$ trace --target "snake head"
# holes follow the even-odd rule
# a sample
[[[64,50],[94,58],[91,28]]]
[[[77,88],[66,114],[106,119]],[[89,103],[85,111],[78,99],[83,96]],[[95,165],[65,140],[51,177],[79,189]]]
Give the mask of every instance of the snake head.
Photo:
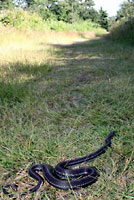
[[[110,143],[111,146],[111,140],[115,134],[115,131],[111,131],[109,135],[107,137],[105,141],[107,144]],[[108,145],[108,146],[109,146],[110,145]]]

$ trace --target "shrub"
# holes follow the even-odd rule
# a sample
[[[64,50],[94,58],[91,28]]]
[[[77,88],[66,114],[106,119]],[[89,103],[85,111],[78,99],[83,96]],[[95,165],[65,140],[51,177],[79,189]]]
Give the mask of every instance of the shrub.
[[[39,29],[41,26],[42,28],[43,22],[42,18],[35,13],[31,13],[23,10],[21,9],[17,9],[13,11],[9,11],[4,14],[6,15],[2,15],[0,18],[0,22],[1,22],[5,25],[10,25],[18,29],[24,30],[28,28],[31,29]]]
[[[16,29],[23,30],[31,29],[34,30],[46,30],[65,31],[89,31],[94,32],[94,31],[98,33],[100,31],[101,33],[105,33],[105,30],[100,27],[101,26],[96,23],[94,23],[89,20],[83,21],[79,21],[81,20],[72,23],[68,23],[63,21],[60,21],[56,20],[52,13],[48,12],[49,13],[45,13],[45,10],[42,10],[41,8],[36,8],[38,9],[33,8],[32,11],[25,11],[21,9],[15,9],[12,11],[10,11],[8,10],[0,15],[0,22],[4,24],[5,25],[9,25],[16,28]],[[50,16],[51,15],[54,17],[49,18]],[[41,9],[40,12],[39,9]]]

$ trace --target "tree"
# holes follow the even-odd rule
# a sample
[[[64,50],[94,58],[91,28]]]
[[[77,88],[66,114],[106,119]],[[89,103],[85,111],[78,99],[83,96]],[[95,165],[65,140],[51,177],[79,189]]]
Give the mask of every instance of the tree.
[[[42,6],[47,6],[48,2],[48,0],[25,0],[25,1],[27,5],[26,7],[35,6],[33,5],[39,6],[44,5]]]
[[[107,12],[102,9],[102,6],[99,11],[99,24],[100,24],[102,28],[105,28],[108,32],[108,16]]]
[[[77,20],[81,19],[86,20],[86,19],[90,19],[92,18],[91,15],[93,15],[93,9],[92,7],[94,4],[93,0],[66,0],[62,1],[60,0],[56,3],[51,4],[50,9],[57,17],[58,20],[62,20],[71,23]]]
[[[77,20],[78,20],[79,16],[78,12],[79,10],[79,0],[64,0],[66,8],[67,8],[68,22],[72,23],[73,22]]]
[[[60,21],[64,21],[70,23],[72,23],[79,20],[90,20],[94,22],[98,22],[99,16],[98,12],[93,8],[94,4],[94,1],[92,0],[0,0],[0,2],[8,2],[6,1],[14,2],[15,4],[15,6],[20,7],[34,11],[37,11],[43,19],[54,18],[55,20],[55,18]]]
[[[117,19],[119,20],[123,18],[126,19],[134,17],[134,0],[127,0],[129,1],[125,2],[122,4],[120,9],[117,13]]]

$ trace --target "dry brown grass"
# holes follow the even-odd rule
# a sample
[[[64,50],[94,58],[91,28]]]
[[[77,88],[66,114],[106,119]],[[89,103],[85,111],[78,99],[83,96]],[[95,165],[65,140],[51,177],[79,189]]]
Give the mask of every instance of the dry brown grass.
[[[20,31],[12,28],[8,28],[1,26],[0,29],[1,29],[0,36],[0,65],[7,64],[10,62],[31,62],[29,63],[43,62],[49,59],[50,60],[51,53],[51,49],[53,51],[54,46],[50,48],[50,45],[55,44],[71,44],[75,42],[79,42],[84,41],[87,39],[94,38],[96,33],[90,32],[81,33],[77,32],[62,32],[50,31],[40,32],[34,31],[36,32],[28,31]]]

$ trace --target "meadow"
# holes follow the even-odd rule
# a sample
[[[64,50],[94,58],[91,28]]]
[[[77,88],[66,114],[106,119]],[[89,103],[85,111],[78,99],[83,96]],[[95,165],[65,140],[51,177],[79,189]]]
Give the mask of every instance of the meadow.
[[[98,34],[98,32],[78,32],[74,31],[66,32],[47,30],[48,31],[17,30],[14,28],[0,26],[0,129],[0,171],[1,177],[0,182],[1,190],[3,185],[13,183],[18,184],[20,189],[17,194],[19,199],[19,192],[25,191],[37,183],[27,173],[30,166],[35,163],[46,163],[54,166],[62,160],[75,158],[86,155],[95,151],[103,145],[106,138],[110,131],[115,130],[116,134],[112,141],[112,148],[110,148],[102,155],[86,165],[95,166],[98,170],[100,175],[97,182],[86,188],[74,191],[64,191],[56,189],[46,183],[34,194],[29,194],[23,199],[41,200],[39,199],[54,200],[125,200],[134,198],[134,145],[134,70],[134,48],[130,46],[113,41],[103,36],[104,32]],[[1,199],[5,200],[10,198],[0,191]]]

